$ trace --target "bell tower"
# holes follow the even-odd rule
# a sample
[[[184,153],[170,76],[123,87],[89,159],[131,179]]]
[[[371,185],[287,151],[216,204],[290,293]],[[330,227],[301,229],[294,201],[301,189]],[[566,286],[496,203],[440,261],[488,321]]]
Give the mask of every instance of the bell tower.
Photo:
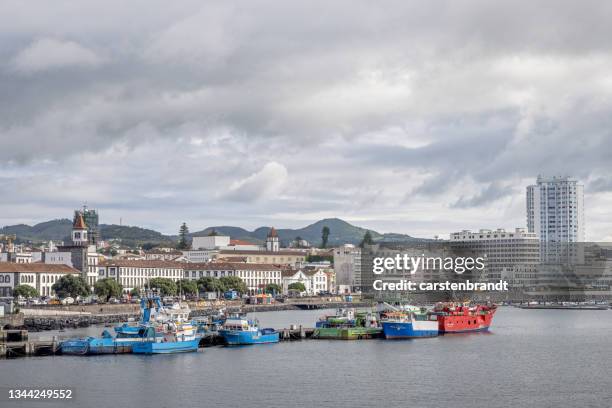
[[[266,250],[275,252],[279,251],[280,248],[278,235],[276,230],[273,226],[269,232],[266,239]]]
[[[84,221],[82,214],[78,213],[75,217],[72,230],[72,242],[74,246],[88,246],[88,236],[87,227]]]

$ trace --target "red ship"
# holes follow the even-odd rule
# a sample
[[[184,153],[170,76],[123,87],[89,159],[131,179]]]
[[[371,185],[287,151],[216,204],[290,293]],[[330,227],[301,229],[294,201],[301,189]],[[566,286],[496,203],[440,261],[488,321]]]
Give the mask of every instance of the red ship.
[[[436,305],[434,312],[437,316],[439,333],[458,333],[488,330],[492,322],[493,317],[497,309],[497,305],[478,305],[471,307],[446,303]]]

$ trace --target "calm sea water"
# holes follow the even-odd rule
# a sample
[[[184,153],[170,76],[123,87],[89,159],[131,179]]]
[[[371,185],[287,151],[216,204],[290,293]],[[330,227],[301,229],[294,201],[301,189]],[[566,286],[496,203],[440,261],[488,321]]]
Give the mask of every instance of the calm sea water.
[[[360,407],[367,406],[392,407],[612,407],[612,311],[590,311],[524,310],[506,307],[498,310],[490,333],[450,335],[429,339],[398,341],[372,340],[354,342],[313,340],[237,348],[217,347],[202,349],[197,353],[162,356],[114,355],[89,357],[68,356],[36,357],[0,361],[0,407],[58,407],[85,406],[93,408],[135,406],[158,407]],[[74,400],[59,402],[9,402],[6,395],[9,388],[69,388],[74,390]],[[311,326],[322,311],[287,311],[256,314],[262,325],[280,328],[295,324]],[[101,328],[82,329],[79,333],[99,334]]]

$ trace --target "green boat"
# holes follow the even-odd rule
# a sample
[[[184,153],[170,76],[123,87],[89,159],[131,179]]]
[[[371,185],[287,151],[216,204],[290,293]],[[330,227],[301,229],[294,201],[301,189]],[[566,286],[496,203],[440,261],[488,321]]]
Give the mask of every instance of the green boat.
[[[315,330],[312,338],[323,339],[354,340],[378,338],[382,336],[382,329],[378,324],[376,317],[373,313],[365,312],[361,312],[355,313],[354,309],[347,309],[349,310],[340,309],[336,315],[324,317],[317,322]]]

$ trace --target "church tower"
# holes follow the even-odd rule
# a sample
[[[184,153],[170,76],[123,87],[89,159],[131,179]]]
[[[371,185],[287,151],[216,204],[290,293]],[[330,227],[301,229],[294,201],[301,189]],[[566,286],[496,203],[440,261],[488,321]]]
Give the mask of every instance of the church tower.
[[[72,234],[72,242],[74,246],[88,246],[88,234],[87,227],[84,221],[82,214],[78,213],[75,217],[73,225]]]
[[[277,232],[274,227],[272,227],[269,232],[266,239],[266,250],[269,251],[277,252],[280,248],[279,244],[279,240]]]

